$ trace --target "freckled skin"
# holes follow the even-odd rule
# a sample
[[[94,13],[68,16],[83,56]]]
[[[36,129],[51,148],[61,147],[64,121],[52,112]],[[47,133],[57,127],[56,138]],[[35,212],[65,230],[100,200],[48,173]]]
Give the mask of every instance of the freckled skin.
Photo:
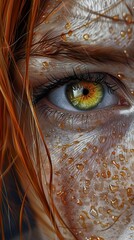
[[[39,119],[40,125],[50,152],[53,168],[53,196],[54,202],[59,213],[73,233],[76,239],[81,240],[130,240],[134,239],[134,173],[134,114],[133,105],[131,102],[131,107],[126,114],[124,108],[119,107],[117,113],[109,111],[105,121],[99,118],[99,114],[94,115],[94,121],[97,126],[92,129],[90,128],[93,121],[93,118],[84,129],[82,125],[86,124],[81,122],[77,129],[77,121],[73,119],[73,127],[69,116],[63,123],[60,118],[54,119],[50,117],[46,109]],[[103,23],[100,18],[98,22],[94,22],[87,27],[80,28],[73,34],[67,36],[66,41],[80,42],[93,45],[96,44],[114,46],[125,49],[131,45],[134,37],[133,30],[133,25],[126,23],[119,24],[105,19]],[[63,7],[58,13],[48,19],[48,23],[43,23],[35,30],[36,35],[33,41],[37,41],[47,31],[47,27],[57,29],[60,35],[69,28],[73,29],[87,22],[87,16],[89,16],[87,9],[98,10],[103,10],[117,1],[96,1],[96,5],[93,1],[88,0],[86,1],[77,1],[69,11],[67,7]],[[122,69],[119,63],[113,70],[112,66],[102,66],[98,64],[96,71],[105,71],[109,73],[118,75],[119,71],[124,75],[126,84],[133,90],[134,86],[133,67],[133,62],[131,66],[127,66]],[[123,2],[107,12],[110,16],[123,17],[130,16],[129,10]],[[34,69],[38,77],[39,68],[41,74],[38,78],[43,78],[43,73],[47,72],[46,65],[49,71],[49,64],[41,65],[40,58],[37,63],[35,59],[31,59],[30,66],[30,75]],[[133,12],[133,1],[126,1]],[[44,62],[48,60],[52,63],[56,60],[45,59]],[[83,38],[84,34],[89,34],[88,38]],[[105,114],[102,108],[100,114]],[[74,239],[67,237],[65,233],[65,239]],[[53,30],[55,36],[57,31]],[[91,14],[91,19],[95,16]],[[126,21],[131,20],[128,17]],[[44,156],[43,150],[42,155]]]

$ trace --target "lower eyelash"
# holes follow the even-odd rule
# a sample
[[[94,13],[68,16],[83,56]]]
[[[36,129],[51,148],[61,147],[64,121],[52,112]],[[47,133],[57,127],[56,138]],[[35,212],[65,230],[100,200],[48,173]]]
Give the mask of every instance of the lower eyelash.
[[[55,108],[55,110],[49,103],[49,106],[46,104],[40,106],[38,110],[39,112],[38,116],[39,116],[40,121],[43,117],[43,122],[47,122],[46,123],[51,125],[51,127],[57,127],[63,129],[61,130],[86,131],[91,131],[95,129],[97,130],[97,128],[107,124],[118,117],[119,115],[119,108],[120,106],[122,110],[124,106],[125,108],[125,109],[130,107],[130,106],[127,101],[127,103],[122,106],[120,104],[111,108],[99,109],[93,111],[89,111],[85,113],[84,112],[80,113],[74,112],[60,111],[60,110]]]

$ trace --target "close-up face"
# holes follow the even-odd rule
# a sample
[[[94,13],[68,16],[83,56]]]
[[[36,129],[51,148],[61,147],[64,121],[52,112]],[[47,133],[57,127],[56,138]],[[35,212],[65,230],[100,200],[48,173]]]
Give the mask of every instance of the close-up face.
[[[33,41],[29,65],[29,72],[30,86],[34,108],[38,119],[39,125],[51,159],[51,169],[42,141],[40,142],[41,169],[42,183],[44,191],[47,196],[46,185],[51,181],[51,192],[55,209],[63,221],[66,228],[57,219],[57,224],[65,239],[73,239],[65,229],[68,228],[76,240],[134,240],[134,121],[134,51],[133,47],[134,41],[134,0],[110,0],[94,0],[57,1],[50,1],[42,16],[41,23],[34,28]],[[35,164],[36,160],[34,153],[34,140],[26,133],[29,148]],[[25,73],[25,61],[20,58],[18,65],[23,76]],[[20,80],[19,87],[23,85]],[[27,119],[25,125],[29,124]]]

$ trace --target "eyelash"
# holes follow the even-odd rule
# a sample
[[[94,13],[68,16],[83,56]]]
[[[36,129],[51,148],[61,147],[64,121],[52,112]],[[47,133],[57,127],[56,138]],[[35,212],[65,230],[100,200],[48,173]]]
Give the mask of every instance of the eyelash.
[[[73,82],[71,81],[79,82],[83,80],[92,81],[90,82],[95,82],[97,84],[102,84],[102,83],[106,85],[108,89],[109,93],[113,94],[118,88],[118,87],[117,83],[109,83],[103,79],[107,77],[105,76],[109,74],[103,73],[93,73],[99,76],[98,77],[95,81],[92,80],[92,78],[93,78],[91,73],[77,75],[77,74],[74,70],[74,75],[68,76],[65,77],[60,79],[52,77],[51,79],[47,79],[49,83],[49,85],[43,84],[37,87],[33,90],[32,101],[35,106],[44,98],[49,94],[49,92],[55,88],[57,88],[64,85],[66,83]]]
[[[102,125],[106,124],[119,114],[119,105],[112,107],[114,108],[98,109],[93,111],[79,112],[70,112],[63,109],[59,109],[51,104],[47,99],[48,94],[49,96],[50,91],[73,81],[78,82],[83,80],[83,78],[88,81],[96,82],[96,84],[105,84],[110,94],[112,94],[119,89],[119,95],[122,102],[121,106],[130,106],[126,99],[128,99],[127,94],[127,90],[124,85],[120,80],[109,74],[105,73],[95,73],[77,74],[74,70],[74,74],[60,79],[52,77],[51,79],[48,79],[49,85],[43,84],[33,90],[32,100],[35,107],[37,106],[38,115],[41,120],[43,115],[43,122],[52,123],[52,125],[64,129],[80,131],[91,131]],[[93,81],[93,75],[98,76],[95,81]],[[120,93],[120,89],[126,97],[125,99]],[[107,78],[111,78],[112,83],[107,81]],[[101,113],[103,109],[103,114]]]

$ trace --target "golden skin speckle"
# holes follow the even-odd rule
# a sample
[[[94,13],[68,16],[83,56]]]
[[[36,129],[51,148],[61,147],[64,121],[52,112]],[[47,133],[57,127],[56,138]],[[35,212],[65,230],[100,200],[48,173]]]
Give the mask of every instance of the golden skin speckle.
[[[125,229],[132,219],[130,217],[133,210],[133,203],[134,191],[133,183],[134,179],[133,174],[134,169],[133,162],[133,133],[134,123],[132,111],[128,111],[128,115],[125,115],[123,107],[119,107],[118,111],[111,110],[106,112],[102,109],[97,115],[92,112],[85,113],[85,121],[81,118],[75,118],[71,112],[67,115],[61,110],[55,112],[52,108],[50,114],[46,109],[39,120],[41,128],[43,132],[51,156],[53,171],[53,200],[59,213],[69,228],[71,229],[78,240],[82,240],[87,238],[87,240],[117,240],[122,232],[122,228]],[[102,21],[107,30],[103,32],[104,27],[100,23],[100,19],[89,24],[86,19],[80,30],[74,31],[70,18],[64,18],[60,28],[59,22],[58,27],[60,41],[65,42],[67,41],[77,43],[80,41],[85,44],[89,44],[92,35],[92,44],[105,44],[123,47],[124,55],[129,57],[129,53],[127,49],[128,37],[133,38],[133,31],[131,23],[132,19],[128,14],[125,7],[126,12],[123,16],[119,16],[120,8],[117,8],[118,11],[108,12],[113,18],[115,26],[111,19],[106,26],[106,21]],[[127,74],[121,66],[114,72],[120,81],[128,78]],[[125,20],[125,26],[118,24],[121,17]],[[55,20],[49,19],[56,28]],[[77,15],[78,26],[82,26]],[[43,158],[45,162],[44,150],[42,150]],[[114,67],[112,66],[109,70],[110,74]],[[102,71],[102,63],[98,69]],[[83,37],[90,32],[90,36]],[[107,72],[107,65],[103,71]],[[44,169],[41,174],[44,176]],[[82,226],[85,229],[81,230]]]

